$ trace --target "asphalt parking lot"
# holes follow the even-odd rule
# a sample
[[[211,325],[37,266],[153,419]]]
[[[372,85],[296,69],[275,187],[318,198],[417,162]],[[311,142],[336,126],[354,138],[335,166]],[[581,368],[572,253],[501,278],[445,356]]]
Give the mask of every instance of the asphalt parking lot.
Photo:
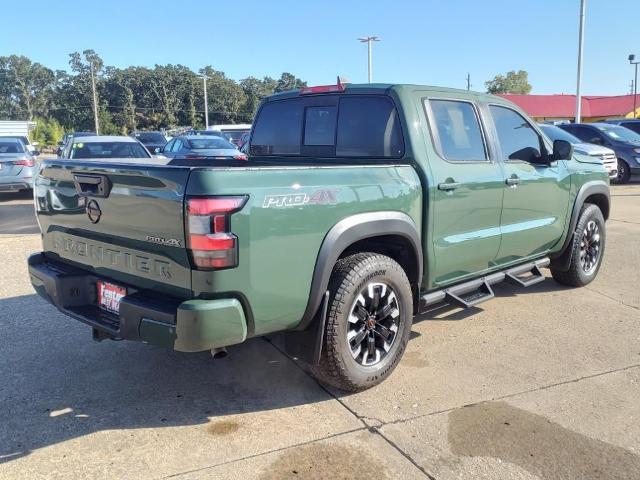
[[[183,354],[136,343],[92,341],[89,328],[64,316],[33,294],[26,271],[25,256],[41,247],[28,196],[0,195],[0,405],[0,479],[99,478],[261,478],[353,478],[640,479],[640,184],[613,187],[605,261],[597,280],[583,290],[562,288],[550,279],[524,291],[504,284],[496,288],[497,298],[472,311],[436,310],[416,320],[406,356],[390,379],[377,388],[350,396],[323,388],[277,348],[277,340],[253,339],[229,350],[229,357],[214,361],[209,354]]]

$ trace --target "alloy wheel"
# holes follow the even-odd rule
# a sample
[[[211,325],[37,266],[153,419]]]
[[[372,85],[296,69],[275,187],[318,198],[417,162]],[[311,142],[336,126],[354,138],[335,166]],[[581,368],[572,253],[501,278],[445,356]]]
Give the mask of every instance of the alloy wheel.
[[[361,290],[351,308],[348,320],[347,341],[352,356],[356,362],[363,366],[372,366],[377,364],[388,354],[397,338],[400,319],[400,306],[394,290],[388,284],[381,282],[371,282]]]
[[[600,257],[601,249],[600,230],[596,222],[591,219],[584,228],[580,248],[580,260],[583,271],[590,276],[596,270]]]

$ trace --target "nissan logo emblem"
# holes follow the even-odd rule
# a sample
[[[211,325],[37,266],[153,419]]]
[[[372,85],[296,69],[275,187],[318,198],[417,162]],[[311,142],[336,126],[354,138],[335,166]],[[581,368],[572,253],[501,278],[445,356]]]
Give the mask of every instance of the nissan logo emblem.
[[[94,224],[98,223],[101,217],[102,212],[101,211],[98,204],[94,199],[88,202],[85,208],[87,214],[90,221]]]

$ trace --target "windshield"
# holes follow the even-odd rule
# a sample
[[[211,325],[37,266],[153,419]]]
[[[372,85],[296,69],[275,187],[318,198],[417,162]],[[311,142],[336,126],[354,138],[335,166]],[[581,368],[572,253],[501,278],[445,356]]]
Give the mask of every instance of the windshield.
[[[640,135],[624,127],[619,126],[615,125],[607,126],[602,126],[598,125],[597,128],[610,138],[617,141],[636,143],[640,144]]]
[[[220,137],[213,137],[207,138],[205,135],[201,138],[189,140],[191,150],[192,149],[198,150],[201,149],[235,149],[235,146],[230,143],[224,139]]]
[[[230,141],[235,142],[239,140],[243,134],[249,132],[249,130],[222,130],[222,132]]]
[[[87,143],[77,142],[73,144],[70,159],[109,158],[149,158],[149,155],[143,147],[137,142],[97,142]]]
[[[134,134],[136,138],[143,143],[153,143],[155,144],[166,143],[166,139],[162,134],[153,132],[141,132]]]
[[[556,126],[552,125],[539,125],[541,129],[552,141],[559,140],[564,140],[572,144],[582,143],[582,141],[578,138],[566,131]]]
[[[24,149],[21,143],[17,141],[0,141],[0,154],[5,154],[24,153]]]

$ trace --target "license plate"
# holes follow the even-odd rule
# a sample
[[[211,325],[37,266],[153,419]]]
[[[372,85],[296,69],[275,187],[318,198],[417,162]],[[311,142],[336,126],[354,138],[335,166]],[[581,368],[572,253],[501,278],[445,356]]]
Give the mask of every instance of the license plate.
[[[119,314],[120,303],[122,298],[127,294],[126,288],[107,282],[99,281],[97,282],[98,296],[98,304],[100,308],[111,313]]]

